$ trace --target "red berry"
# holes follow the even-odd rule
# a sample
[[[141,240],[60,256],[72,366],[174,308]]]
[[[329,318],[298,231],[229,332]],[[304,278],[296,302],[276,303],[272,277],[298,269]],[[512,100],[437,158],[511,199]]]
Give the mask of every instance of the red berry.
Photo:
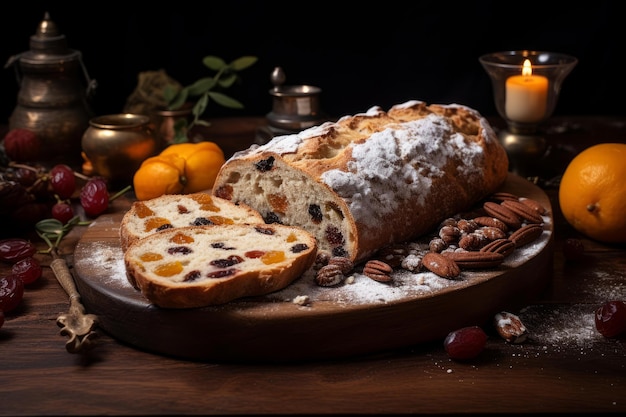
[[[68,199],[73,195],[76,185],[76,181],[73,169],[67,165],[63,164],[56,164],[50,171],[50,183],[54,192],[58,195],[60,199]]]
[[[38,177],[37,172],[34,170],[20,167],[15,170],[15,178],[17,182],[26,187],[30,187],[34,184]]]
[[[612,301],[608,301],[598,308],[595,313],[595,321],[596,329],[604,336],[608,338],[615,337],[625,332],[626,332],[626,303],[616,300]]]
[[[10,238],[6,239],[0,240],[0,261],[13,264],[24,258],[31,257],[35,254],[36,248],[30,241],[19,238]]]
[[[97,177],[89,180],[82,188],[80,194],[80,202],[86,214],[91,217],[95,217],[104,212],[108,208],[109,198],[106,182],[103,178]]]
[[[31,162],[37,160],[39,155],[40,143],[36,133],[24,128],[15,128],[6,133],[4,140],[4,146],[7,156],[16,162]]]
[[[23,283],[27,285],[33,283],[39,279],[42,275],[42,269],[39,263],[36,259],[32,257],[28,257],[21,260],[17,262],[13,265],[11,270],[13,274],[21,279]]]
[[[487,336],[485,332],[478,326],[470,326],[453,331],[448,334],[444,341],[444,347],[450,358],[457,360],[465,360],[474,358],[482,352],[486,344]]]
[[[20,278],[12,274],[0,277],[0,308],[4,313],[9,312],[18,306],[23,297],[24,291],[24,283]]]
[[[63,224],[67,224],[74,216],[74,211],[71,205],[65,202],[58,202],[53,205],[52,210],[52,216]]]

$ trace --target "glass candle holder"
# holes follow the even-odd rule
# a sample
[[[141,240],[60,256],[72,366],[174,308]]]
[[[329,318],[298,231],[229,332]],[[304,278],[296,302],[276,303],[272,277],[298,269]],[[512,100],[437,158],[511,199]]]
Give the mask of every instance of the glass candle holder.
[[[539,133],[539,125],[551,116],[556,106],[563,81],[579,61],[575,57],[559,53],[540,51],[519,50],[490,53],[479,57],[479,61],[491,79],[496,108],[500,116],[506,121],[507,130],[500,133],[500,139],[507,150],[512,164],[521,163],[523,159],[534,159],[543,155],[546,148],[545,140]]]

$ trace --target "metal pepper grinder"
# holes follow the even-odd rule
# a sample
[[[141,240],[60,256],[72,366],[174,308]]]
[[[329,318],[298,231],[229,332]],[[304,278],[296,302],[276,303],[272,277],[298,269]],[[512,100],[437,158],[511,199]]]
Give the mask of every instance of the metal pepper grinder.
[[[10,57],[4,68],[14,66],[20,89],[17,96],[17,104],[9,119],[9,129],[26,128],[36,133],[41,141],[40,156],[41,162],[53,162],[62,161],[68,163],[80,162],[81,158],[81,139],[93,115],[88,101],[96,88],[96,81],[90,79],[82,60],[81,52],[68,48],[66,37],[61,34],[47,12],[30,41],[30,50]]]

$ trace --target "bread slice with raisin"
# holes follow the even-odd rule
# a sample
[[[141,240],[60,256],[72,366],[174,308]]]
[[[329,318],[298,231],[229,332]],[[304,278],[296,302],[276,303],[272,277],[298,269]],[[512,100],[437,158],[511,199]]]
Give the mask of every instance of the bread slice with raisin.
[[[301,228],[276,224],[268,225],[226,224],[213,226],[191,226],[164,230],[133,242],[124,253],[124,260],[128,279],[151,303],[163,308],[192,308],[223,304],[242,297],[264,295],[284,288],[313,266],[317,252],[317,242],[313,235]]]
[[[134,202],[131,207],[124,215],[121,221],[119,230],[121,246],[124,252],[133,241],[159,231],[172,228],[196,225],[213,225],[243,223],[253,224],[264,223],[262,216],[255,210],[244,204],[236,204],[230,201],[201,192],[200,193],[165,195],[148,200]]]

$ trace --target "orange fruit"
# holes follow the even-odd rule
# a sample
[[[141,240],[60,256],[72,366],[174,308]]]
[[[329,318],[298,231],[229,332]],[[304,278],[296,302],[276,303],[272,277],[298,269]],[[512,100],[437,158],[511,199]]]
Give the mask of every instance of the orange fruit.
[[[224,154],[222,150],[216,143],[208,141],[194,143],[183,143],[170,145],[162,151],[160,155],[178,155],[186,160],[184,174],[187,180],[183,193],[194,193],[211,189],[215,181],[219,170],[225,161]]]
[[[577,155],[568,165],[561,179],[559,190],[559,202],[563,215],[569,224],[581,233],[597,241],[608,243],[619,243],[626,242],[626,144],[616,143],[603,143],[589,147]]]
[[[158,197],[164,194],[177,194],[183,192],[186,181],[184,176],[185,160],[177,155],[161,155],[150,157],[143,161],[139,168],[135,173],[133,179],[133,184],[136,197],[139,200],[146,200]]]

